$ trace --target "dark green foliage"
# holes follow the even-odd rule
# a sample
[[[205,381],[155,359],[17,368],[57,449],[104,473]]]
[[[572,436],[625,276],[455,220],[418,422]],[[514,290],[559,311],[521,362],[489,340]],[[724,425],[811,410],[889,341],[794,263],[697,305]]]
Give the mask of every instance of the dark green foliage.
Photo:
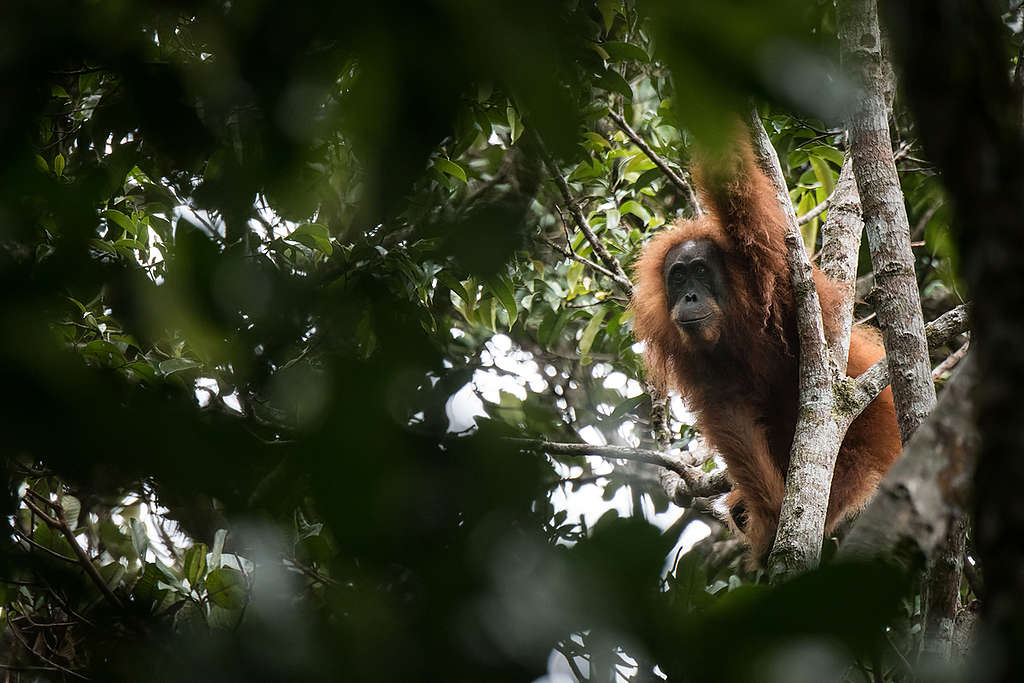
[[[559,170],[604,245],[626,270],[651,232],[694,211],[653,162],[604,116],[619,111],[678,173],[688,167],[691,129],[706,132],[751,91],[766,98],[765,113],[802,213],[824,199],[841,163],[837,130],[782,112],[779,103],[828,112],[829,94],[814,108],[757,71],[749,46],[756,33],[805,36],[808,22],[827,32],[829,17],[788,7],[697,9],[695,4],[647,3],[648,19],[630,2],[160,2],[17,0],[0,6],[0,259],[0,453],[7,475],[0,499],[0,667],[26,667],[22,680],[336,680],[534,680],[546,671],[551,650],[591,658],[595,677],[632,658],[684,680],[746,680],[755,665],[813,637],[850,659],[871,652],[904,587],[880,570],[834,569],[772,593],[733,564],[708,570],[697,550],[662,574],[684,524],[663,533],[644,518],[643,500],[664,512],[669,502],[645,471],[522,451],[507,435],[577,442],[589,427],[610,440],[633,438],[648,446],[649,399],[627,380],[643,381],[623,291],[612,278],[569,256],[598,261],[544,169],[548,160]],[[925,284],[946,296],[956,283],[941,194],[926,170],[914,169],[908,184],[912,222],[928,214]],[[633,496],[633,517],[608,512],[594,527],[569,515],[561,498],[597,481],[605,498]],[[476,379],[485,397],[472,428],[458,422],[455,397]],[[814,41],[799,42],[803,53],[770,68],[794,67],[816,54]],[[531,366],[533,383],[507,368],[511,358]],[[29,510],[28,501],[66,522],[67,530]],[[693,435],[688,425],[673,422],[681,446]],[[78,558],[67,532],[88,555]]]

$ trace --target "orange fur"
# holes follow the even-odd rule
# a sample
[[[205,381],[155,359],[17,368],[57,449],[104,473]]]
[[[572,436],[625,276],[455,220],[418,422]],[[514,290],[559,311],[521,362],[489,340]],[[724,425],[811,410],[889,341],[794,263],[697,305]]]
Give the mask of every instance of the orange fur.
[[[786,224],[768,180],[757,167],[745,136],[734,155],[725,160],[701,159],[694,174],[710,214],[695,220],[683,221],[649,241],[634,266],[635,288],[632,302],[634,335],[646,343],[645,360],[649,380],[662,389],[677,388],[696,415],[698,428],[726,462],[734,488],[727,499],[731,511],[742,505],[746,519],[743,530],[755,563],[769,551],[776,531],[798,408],[797,326],[792,290],[785,255]],[[890,389],[886,389],[852,424],[838,454],[826,520],[827,532],[865,503],[900,452],[901,445]],[[666,253],[677,245],[695,239],[710,239],[723,254],[726,290],[717,302],[721,315],[713,316],[712,343],[687,338],[671,320],[662,273]],[[885,354],[876,334],[870,329],[857,327],[852,330],[847,375],[857,376]],[[827,337],[834,339],[841,296],[837,286],[816,269],[814,274]]]

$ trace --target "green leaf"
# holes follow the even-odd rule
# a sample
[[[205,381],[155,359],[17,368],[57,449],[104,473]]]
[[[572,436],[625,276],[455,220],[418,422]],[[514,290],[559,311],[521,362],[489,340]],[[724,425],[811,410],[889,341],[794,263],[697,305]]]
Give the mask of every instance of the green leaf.
[[[572,172],[568,178],[569,182],[594,178],[604,175],[604,170],[600,163],[596,161],[582,161]]]
[[[207,557],[208,547],[203,543],[197,543],[186,551],[183,562],[184,577],[188,580],[190,585],[194,588],[200,584],[201,580],[205,577],[207,568]]]
[[[125,576],[127,569],[118,562],[112,562],[98,568],[99,573],[107,587],[111,589],[117,588],[121,581]]]
[[[78,525],[78,521],[81,509],[81,503],[76,497],[69,495],[64,495],[60,497],[60,504],[63,511],[63,520],[71,530],[75,530]]]
[[[605,35],[611,30],[617,13],[615,0],[598,0],[597,6],[603,20]]]
[[[207,618],[207,622],[210,628],[224,631],[229,630],[234,630],[244,616],[244,612],[240,609],[226,609],[218,605],[212,605]]]
[[[149,224],[163,241],[167,242],[171,242],[172,227],[170,222],[165,219],[151,214],[149,217]]]
[[[560,311],[553,311],[549,312],[542,322],[538,329],[538,341],[546,348],[550,348],[555,345],[564,327],[570,316],[570,311],[564,309]]]
[[[136,552],[140,560],[144,561],[149,544],[148,535],[144,524],[136,518],[129,519],[132,545]]]
[[[89,93],[95,90],[99,87],[101,81],[102,75],[99,71],[91,71],[87,73],[81,74],[78,79],[78,85],[81,93]]]
[[[833,163],[840,168],[844,164],[844,156],[842,152],[832,147],[825,145],[817,145],[810,148],[808,151],[812,154],[816,155]]]
[[[57,176],[62,176],[63,172],[65,168],[65,159],[61,153],[58,153],[54,158],[53,165],[54,171]]]
[[[604,319],[607,313],[607,309],[602,307],[594,315],[589,322],[584,330],[579,343],[580,352],[584,355],[589,354],[595,338],[600,329]]]
[[[246,604],[248,596],[247,585],[245,577],[240,571],[229,567],[221,567],[210,572],[206,578],[206,586],[208,595],[212,603],[226,609],[235,610],[240,609]]]
[[[633,184],[633,189],[640,189],[645,187],[655,180],[662,176],[662,171],[656,167],[642,173]]]
[[[185,370],[201,367],[202,363],[191,359],[183,358],[170,358],[159,363],[159,371],[165,376]]]
[[[598,75],[594,82],[595,86],[601,89],[620,94],[625,98],[627,102],[632,102],[633,96],[632,88],[629,84],[622,76],[612,69],[609,69]]]
[[[512,283],[503,277],[498,277],[487,282],[488,287],[502,305],[508,315],[510,328],[515,324],[518,315]]]
[[[610,143],[601,135],[594,132],[587,131],[582,134],[588,141],[598,148],[606,147],[610,147]]]
[[[117,251],[112,244],[97,238],[91,238],[89,241],[89,245],[104,252],[116,255]]]
[[[176,633],[186,635],[195,636],[207,633],[208,627],[203,609],[191,600],[186,600],[174,615],[173,626]]]
[[[66,90],[63,86],[59,85],[51,85],[51,95],[54,97],[69,99],[70,97]]]
[[[651,214],[638,202],[634,200],[630,200],[623,203],[620,207],[620,213],[628,213],[633,215],[640,219],[645,226],[648,224],[651,218]]]
[[[44,158],[40,155],[36,153],[35,160],[36,166],[42,171],[47,173],[50,171],[50,167]]]
[[[608,419],[609,421],[614,422],[622,419],[626,416],[632,413],[648,398],[646,394],[641,394],[635,397],[626,399],[618,405]]]
[[[511,132],[511,142],[515,143],[523,131],[522,123],[514,107],[508,105],[506,113]]]
[[[136,249],[144,252],[148,249],[148,245],[139,241],[140,240],[124,238],[116,241],[114,243],[115,248],[120,247],[131,249]]]
[[[657,168],[653,161],[643,154],[636,154],[622,167],[621,174],[624,176],[628,174],[644,172],[653,168]]]
[[[814,171],[818,181],[826,191],[826,196],[831,194],[834,190],[835,182],[834,176],[831,168],[825,160],[815,156],[810,156],[809,161]]]
[[[120,366],[125,363],[125,359],[120,348],[112,343],[102,339],[95,339],[87,344],[81,349],[81,353],[84,357],[94,359],[98,364],[109,366]]]
[[[606,224],[609,229],[613,230],[618,228],[620,219],[620,210],[613,208],[605,211]]]
[[[607,41],[601,44],[608,55],[607,60],[613,62],[632,61],[649,62],[651,58],[642,47],[628,43],[619,41]]]
[[[159,588],[159,584],[163,578],[163,574],[154,563],[146,563],[144,569],[132,589],[132,593],[135,598],[151,608],[157,604],[168,591]]]
[[[809,253],[813,252],[817,239],[819,218],[816,217],[800,227],[805,247]],[[804,215],[814,208],[815,204],[815,199],[814,194],[810,192],[806,192],[801,199],[797,209],[798,215]]]
[[[100,214],[120,227],[128,233],[134,235],[138,234],[137,228],[134,222],[125,214],[115,209],[107,209]]]
[[[494,306],[494,297],[485,297],[479,303],[476,310],[476,316],[477,322],[492,331],[496,331],[495,317],[496,313]]]
[[[435,278],[458,296],[464,302],[470,303],[470,298],[463,284],[448,270],[440,270],[435,276]]]
[[[433,164],[434,168],[460,180],[465,183],[468,182],[465,171],[456,163],[445,158],[438,157],[434,160]]]
[[[218,529],[215,533],[213,546],[211,552],[209,566],[215,569],[220,567],[224,543],[228,532],[226,529]]]
[[[567,270],[566,279],[566,285],[569,291],[570,297],[583,272],[584,264],[577,261],[573,261]]]
[[[333,246],[330,239],[330,234],[327,226],[313,223],[304,223],[297,228],[285,238],[288,241],[298,242],[309,248],[323,253],[329,257],[333,252]]]

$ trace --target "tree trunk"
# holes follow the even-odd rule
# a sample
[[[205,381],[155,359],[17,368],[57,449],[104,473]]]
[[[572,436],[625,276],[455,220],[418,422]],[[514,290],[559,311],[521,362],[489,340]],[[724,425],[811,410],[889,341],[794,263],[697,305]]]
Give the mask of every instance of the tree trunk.
[[[849,118],[850,151],[861,201],[862,214],[870,245],[876,288],[873,304],[880,324],[888,360],[898,422],[904,443],[932,410],[936,401],[924,331],[924,325],[910,242],[909,222],[893,157],[888,125],[886,94],[891,84],[888,65],[883,55],[875,0],[841,0],[838,5],[841,55],[846,70],[861,90]]]
[[[960,605],[960,589],[965,551],[966,516],[962,516],[950,529],[944,542],[930,564],[922,592],[922,609],[924,614],[923,635],[921,658],[924,663],[946,664],[951,658],[957,612]]]
[[[999,15],[1004,9],[989,0],[908,0],[885,4],[892,43],[905,77],[905,90],[928,156],[938,167],[953,202],[963,272],[976,301],[972,314],[973,327],[970,358],[976,357],[980,373],[976,393],[978,427],[983,439],[975,483],[975,539],[984,571],[987,596],[983,604],[985,660],[972,667],[978,680],[1018,680],[1024,664],[1024,507],[1020,502],[1024,481],[1024,403],[1019,396],[1024,383],[1024,357],[1020,352],[1024,331],[1024,289],[1021,282],[1021,265],[1024,261],[1024,136],[1021,132],[1017,94],[1010,81],[1007,60],[1007,33]]]

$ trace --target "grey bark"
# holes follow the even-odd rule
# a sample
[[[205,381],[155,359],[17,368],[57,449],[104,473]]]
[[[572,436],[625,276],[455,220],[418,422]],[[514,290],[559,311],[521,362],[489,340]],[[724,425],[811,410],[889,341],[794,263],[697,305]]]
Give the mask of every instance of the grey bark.
[[[797,218],[797,224],[801,226],[809,222],[830,207],[832,201],[834,197],[834,193],[805,213]]]
[[[706,473],[676,457],[663,452],[647,449],[637,449],[619,446],[600,446],[583,443],[571,443],[551,442],[537,439],[511,438],[505,440],[529,450],[539,451],[550,454],[575,455],[596,455],[611,459],[619,459],[656,465],[673,474],[676,485],[675,490],[667,491],[673,500],[687,499],[720,495],[728,491],[730,487],[725,470]]]
[[[846,368],[857,276],[858,254],[863,225],[860,206],[860,200],[853,171],[851,157],[846,155],[830,204],[827,218],[822,228],[822,246],[820,256],[820,269],[841,288],[843,298],[838,313],[838,333],[835,339],[829,340],[834,363],[839,368]]]
[[[800,403],[776,539],[767,563],[771,579],[777,582],[816,567],[819,563],[833,470],[840,446],[850,421],[836,414],[834,384],[837,377],[835,364],[829,362],[819,301],[813,278],[811,265],[807,256],[777,155],[755,110],[750,120],[754,149],[760,166],[774,186],[779,207],[787,218],[787,257],[797,310],[799,341],[799,389]]]
[[[889,385],[889,364],[884,357],[862,373],[853,383],[852,392],[847,398],[855,416],[863,411],[885,387]],[[954,337],[967,331],[969,323],[969,314],[967,305],[960,305],[937,318],[925,327],[925,335],[929,348],[937,348],[946,345]]]
[[[922,663],[938,667],[948,662],[952,657],[957,613],[960,606],[960,590],[965,552],[966,517],[962,516],[951,524],[945,540],[931,561],[925,579],[922,592],[923,634],[921,657]]]
[[[861,90],[857,103],[849,115],[849,142],[872,259],[877,294],[873,301],[886,349],[901,436],[905,442],[932,410],[936,399],[924,334],[924,325],[910,242],[909,224],[893,156],[888,124],[886,94],[891,86],[891,70],[883,54],[875,0],[841,0],[838,4],[840,49],[844,68]]]

